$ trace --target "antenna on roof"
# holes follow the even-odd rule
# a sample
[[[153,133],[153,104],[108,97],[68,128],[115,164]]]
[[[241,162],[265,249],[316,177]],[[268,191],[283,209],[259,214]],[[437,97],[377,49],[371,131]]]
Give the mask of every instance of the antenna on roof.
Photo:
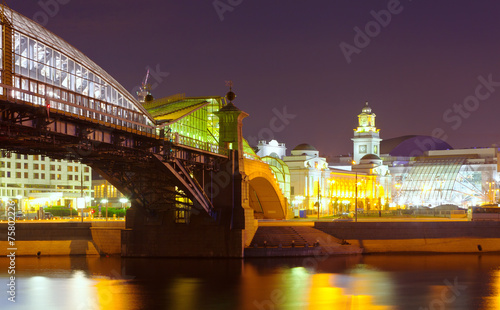
[[[149,76],[149,68],[143,82],[142,83],[140,88],[139,86],[139,91],[137,91],[138,98],[141,103],[145,103],[144,102],[153,100],[153,98],[151,94],[151,85],[147,83]]]

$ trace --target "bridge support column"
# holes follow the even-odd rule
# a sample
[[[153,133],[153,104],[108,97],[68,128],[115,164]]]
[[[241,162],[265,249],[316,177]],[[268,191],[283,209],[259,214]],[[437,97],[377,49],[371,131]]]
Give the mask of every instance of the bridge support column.
[[[175,223],[174,211],[162,211],[153,216],[145,214],[141,209],[133,207],[127,211],[127,218],[126,229],[122,231],[122,256],[133,257],[230,257],[239,258],[243,257],[243,229],[230,230],[226,227],[214,221],[206,213],[191,216],[190,224],[183,224]]]
[[[189,221],[180,223],[173,208],[151,212],[139,205],[134,205],[127,211],[126,228],[122,233],[122,256],[135,257],[242,257],[245,245],[249,245],[257,228],[254,220],[253,211],[243,197],[247,197],[245,175],[240,172],[238,151],[234,150],[230,152],[228,163],[223,164],[221,171],[214,172],[206,171],[204,181],[205,193],[211,198],[217,214],[216,220],[209,216],[205,210],[195,205],[192,209]],[[211,186],[208,179],[225,180],[218,182],[219,187]]]

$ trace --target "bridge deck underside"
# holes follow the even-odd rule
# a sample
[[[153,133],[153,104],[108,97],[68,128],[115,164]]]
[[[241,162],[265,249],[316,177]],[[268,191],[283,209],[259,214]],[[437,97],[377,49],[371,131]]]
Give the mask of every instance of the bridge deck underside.
[[[77,160],[94,168],[113,185],[130,199],[132,204],[150,210],[170,208],[186,207],[186,198],[191,200],[194,208],[207,211],[208,205],[206,196],[201,188],[193,189],[198,186],[197,182],[185,182],[191,172],[198,169],[215,170],[219,167],[221,162],[227,161],[227,157],[196,150],[179,147],[169,141],[118,130],[62,114],[50,113],[50,119],[45,108],[10,101],[0,100],[0,148],[9,152],[25,154],[42,154],[54,159]],[[176,170],[182,171],[184,180],[180,179]],[[168,169],[169,165],[175,169]]]

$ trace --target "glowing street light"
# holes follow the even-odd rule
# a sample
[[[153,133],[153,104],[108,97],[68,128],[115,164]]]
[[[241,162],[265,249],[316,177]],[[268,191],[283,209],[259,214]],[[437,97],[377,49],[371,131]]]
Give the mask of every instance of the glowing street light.
[[[120,197],[119,202],[122,203],[122,207],[124,210],[124,207],[125,209],[124,204],[128,203],[128,199],[126,198],[121,198]]]
[[[18,203],[18,210],[20,209],[22,212],[22,207],[21,200],[23,197],[22,195],[18,195],[16,196]]]
[[[107,215],[105,217],[107,222],[108,218],[108,200],[106,199],[102,199],[101,202],[103,204],[105,204],[106,214]]]

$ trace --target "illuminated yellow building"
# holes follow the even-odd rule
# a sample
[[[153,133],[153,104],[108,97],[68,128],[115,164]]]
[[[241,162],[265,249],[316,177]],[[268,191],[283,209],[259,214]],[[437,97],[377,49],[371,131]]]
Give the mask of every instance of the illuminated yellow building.
[[[359,173],[337,169],[333,169],[330,173],[330,177],[327,182],[329,186],[328,199],[328,214],[337,214],[346,213],[354,211],[357,196],[357,203],[358,211],[378,210],[385,202],[384,198],[384,189],[377,181],[377,176],[364,173]]]
[[[325,158],[319,156],[319,151],[309,144],[300,144],[292,150],[290,156],[286,156],[282,159],[288,166],[290,173],[291,185],[290,192],[292,207],[295,216],[299,216],[301,210],[305,210],[306,215],[317,215],[318,210],[321,216],[334,215],[344,213],[353,212],[355,207],[357,198],[358,211],[379,210],[384,209],[386,203],[390,197],[390,192],[384,189],[390,187],[390,183],[385,184],[385,178],[378,174],[380,167],[373,167],[373,163],[363,160],[360,164],[353,167],[353,171],[329,168]]]
[[[94,191],[94,201],[93,205],[106,204],[110,207],[126,207],[130,206],[129,200],[111,184],[107,181],[103,179],[92,180],[92,184]]]

